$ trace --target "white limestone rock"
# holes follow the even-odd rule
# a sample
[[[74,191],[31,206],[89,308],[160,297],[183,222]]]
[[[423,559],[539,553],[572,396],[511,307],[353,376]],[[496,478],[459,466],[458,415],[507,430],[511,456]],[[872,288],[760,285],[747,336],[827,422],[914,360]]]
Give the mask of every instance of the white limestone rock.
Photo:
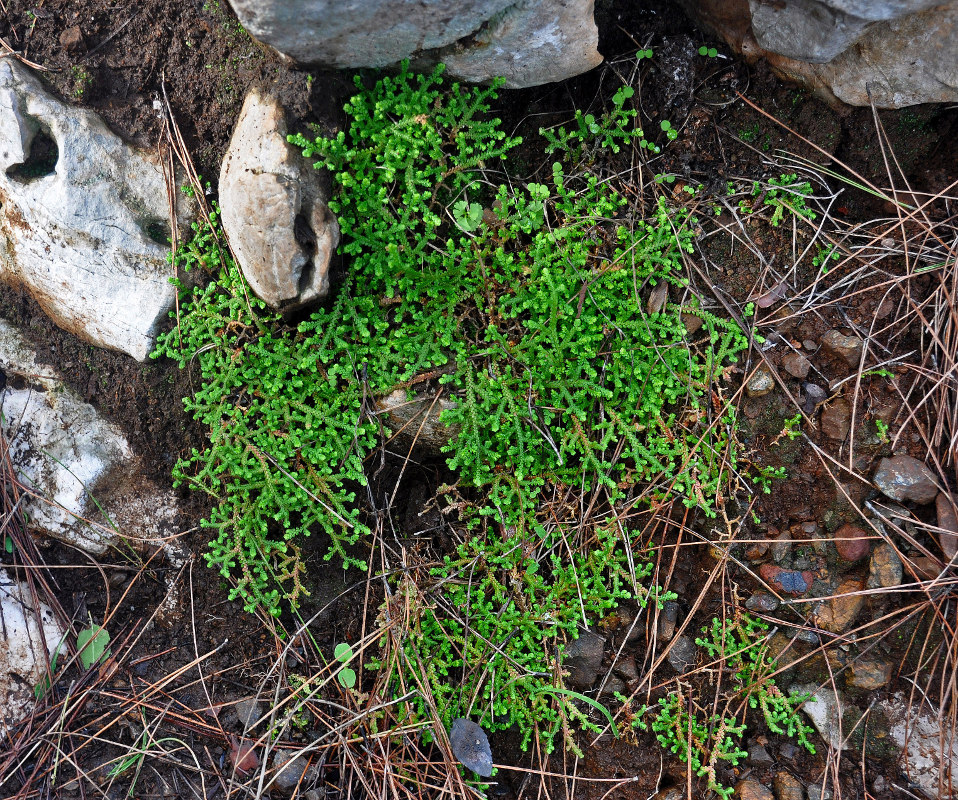
[[[34,687],[42,681],[46,673],[47,664],[64,640],[65,630],[56,619],[52,610],[43,603],[35,603],[27,586],[14,580],[6,570],[0,570],[0,736],[6,736],[10,729],[30,713],[36,699]]]
[[[338,223],[328,208],[319,173],[300,152],[286,141],[287,128],[283,110],[276,99],[254,89],[247,95],[221,169],[220,182],[221,219],[234,254],[253,291],[276,310],[289,311],[312,303],[329,293],[328,266],[340,238]]]
[[[39,363],[31,347],[13,326],[0,319],[0,365],[9,383],[0,396],[3,432],[9,443],[12,463],[27,494],[22,505],[31,529],[57,538],[94,554],[101,554],[121,539],[157,543],[171,533],[177,510],[174,496],[142,477],[136,457],[119,428],[99,416],[95,409],[62,384],[55,370]]]
[[[95,113],[68,105],[54,98],[28,70],[10,57],[0,61],[0,280],[24,287],[59,326],[96,345],[124,352],[142,361],[153,348],[157,329],[174,303],[174,288],[169,284],[167,191],[161,167],[153,155],[123,143]],[[182,209],[180,224],[186,224],[186,211]]]

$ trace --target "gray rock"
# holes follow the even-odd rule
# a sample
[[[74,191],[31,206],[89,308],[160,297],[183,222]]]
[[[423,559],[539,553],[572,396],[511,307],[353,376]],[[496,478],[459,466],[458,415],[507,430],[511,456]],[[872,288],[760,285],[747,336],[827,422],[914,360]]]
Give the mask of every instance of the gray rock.
[[[167,261],[169,229],[167,190],[160,164],[154,155],[128,145],[110,131],[95,113],[57,101],[27,69],[10,58],[0,60],[0,228],[0,280],[25,288],[57,325],[96,345],[124,352],[139,360],[145,359],[154,347],[156,334],[176,299]]]
[[[766,367],[760,366],[748,381],[746,385],[746,392],[749,397],[758,397],[766,395],[774,388],[775,384],[774,377]]]
[[[831,790],[825,788],[820,784],[810,784],[807,788],[807,792],[808,800],[832,800],[833,794]]]
[[[905,455],[898,455],[881,459],[878,469],[873,477],[873,481],[879,490],[892,499],[899,502],[911,501],[921,504],[928,504],[935,500],[939,492],[939,488],[936,476],[928,466],[913,457]]]
[[[634,657],[632,655],[623,657],[616,661],[613,671],[627,683],[633,683],[638,680],[639,676]]]
[[[254,698],[247,698],[236,703],[234,707],[237,717],[238,726],[245,731],[254,727],[262,716],[262,705]]]
[[[902,752],[900,766],[910,780],[925,796],[934,800],[949,796],[948,787],[952,776],[958,774],[958,754],[953,737],[947,729],[943,730],[941,720],[948,716],[910,699],[906,693],[899,693],[876,705],[889,721],[888,736]]]
[[[756,743],[749,746],[748,751],[748,759],[751,764],[761,766],[769,764],[774,760],[765,747]]]
[[[838,398],[826,406],[821,415],[821,429],[824,434],[835,441],[842,442],[847,438],[850,429],[851,415],[851,406],[844,398]]]
[[[481,83],[501,74],[510,88],[521,88],[561,80],[596,67],[603,60],[597,49],[598,33],[593,16],[593,0],[441,0],[425,3],[414,0],[365,0],[361,3],[348,0],[230,0],[242,25],[254,36],[297,62],[340,68],[385,67],[413,56],[418,67],[442,61],[453,76]]]
[[[779,564],[790,558],[792,551],[792,540],[788,531],[781,531],[775,538],[770,541],[769,552],[774,562]]]
[[[761,47],[793,59],[820,64],[830,61],[858,41],[871,23],[895,18],[911,12],[924,10],[939,4],[934,0],[907,0],[896,2],[867,2],[863,0],[794,0],[780,4],[764,4],[756,0],[749,0],[756,39]]]
[[[658,622],[658,634],[660,639],[664,642],[668,642],[673,638],[676,628],[679,609],[679,605],[674,601],[666,601],[659,613]]]
[[[825,401],[828,396],[826,390],[814,383],[805,383],[803,386],[805,397],[803,407],[806,413],[810,415],[814,413],[818,406]]]
[[[733,48],[752,60],[763,56],[778,74],[791,81],[797,81],[831,101],[891,108],[921,103],[958,101],[958,7],[956,0],[911,0],[870,2],[866,0],[790,0],[786,3],[766,3],[759,0],[733,4],[720,0],[684,0],[683,5],[695,19],[725,39]]]
[[[578,638],[568,643],[565,649],[564,667],[569,673],[569,684],[575,688],[582,690],[590,688],[596,681],[602,669],[602,662],[604,653],[605,639],[589,631],[580,630]]]
[[[298,786],[308,785],[319,779],[320,770],[313,757],[313,764],[303,756],[297,750],[279,749],[274,752],[272,767],[275,772],[273,779],[275,786],[281,790],[288,791]]]
[[[849,731],[842,731],[841,721],[844,708],[851,707],[840,693],[830,687],[820,687],[816,684],[794,684],[791,688],[791,694],[811,694],[810,698],[802,705],[802,709],[809,718],[824,740],[835,750],[850,749],[852,745],[848,740]]]
[[[476,723],[468,719],[458,718],[453,721],[449,736],[451,747],[456,758],[465,766],[483,777],[489,777],[493,770],[493,761],[491,749],[486,732]]]
[[[338,224],[328,207],[319,174],[297,149],[286,141],[287,127],[284,112],[276,99],[253,88],[247,95],[221,168],[220,181],[220,201],[223,225],[237,261],[254,292],[274,309],[289,311],[308,305],[326,296],[329,288],[328,267],[340,237]]]
[[[830,354],[845,361],[851,368],[857,368],[860,364],[864,348],[864,342],[857,336],[847,336],[834,329],[829,331],[822,337],[822,348]]]
[[[811,368],[811,362],[801,353],[795,351],[791,351],[782,358],[782,368],[789,374],[799,379],[803,379],[807,377]]]
[[[0,367],[7,376],[16,376],[22,383],[22,388],[7,388],[0,398],[3,432],[8,437],[12,462],[22,483],[36,494],[24,496],[22,504],[32,530],[58,538],[97,556],[119,542],[121,530],[126,544],[141,539],[157,540],[171,533],[178,509],[173,495],[145,478],[140,463],[120,430],[63,384],[56,371],[40,363],[34,350],[12,325],[0,319]]]
[[[627,694],[628,690],[627,686],[623,679],[614,675],[607,679],[601,687],[600,695],[607,697],[614,697],[616,693],[623,694]]]
[[[46,677],[47,664],[62,643],[66,632],[49,607],[42,603],[35,603],[29,587],[24,583],[18,583],[4,570],[0,570],[0,670],[0,736],[6,737],[13,727],[29,714],[36,702],[34,687]]]
[[[693,640],[687,636],[683,635],[676,638],[671,645],[667,658],[668,662],[679,674],[683,674],[696,664],[697,656],[697,648]]]
[[[745,605],[750,610],[765,612],[774,612],[779,608],[780,602],[778,598],[771,594],[766,592],[757,592],[746,600]]]

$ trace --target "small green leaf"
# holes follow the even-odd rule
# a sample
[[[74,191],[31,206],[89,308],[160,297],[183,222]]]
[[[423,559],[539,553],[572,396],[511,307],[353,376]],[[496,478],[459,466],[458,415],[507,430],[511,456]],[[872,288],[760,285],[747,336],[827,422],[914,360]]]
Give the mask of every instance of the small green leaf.
[[[337,645],[334,650],[334,657],[340,662],[345,663],[349,661],[353,658],[353,651],[351,647],[348,643],[343,642]]]
[[[80,661],[84,670],[90,669],[93,665],[101,663],[111,654],[108,647],[110,640],[110,635],[103,627],[92,626],[80,632],[77,637],[77,645]]]
[[[351,689],[355,686],[357,679],[356,673],[353,669],[346,667],[341,670],[338,675],[339,682],[346,688]]]

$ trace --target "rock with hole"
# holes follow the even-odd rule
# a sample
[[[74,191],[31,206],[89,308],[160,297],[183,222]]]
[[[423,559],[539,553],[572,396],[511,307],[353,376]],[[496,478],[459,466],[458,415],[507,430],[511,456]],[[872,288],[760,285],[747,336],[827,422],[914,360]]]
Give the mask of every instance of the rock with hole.
[[[286,141],[287,129],[284,110],[274,97],[253,88],[246,97],[220,172],[220,199],[223,225],[236,258],[253,291],[273,308],[285,312],[307,306],[326,296],[329,289],[328,268],[340,238],[338,223],[328,207],[321,175],[300,152]]]
[[[0,60],[0,207],[0,280],[27,290],[58,325],[95,345],[121,351],[141,361],[152,351],[159,326],[166,320],[175,298],[175,289],[169,282],[169,201],[163,172],[156,156],[122,142],[93,112],[65,104],[54,98],[30,72],[11,58]],[[187,211],[183,204],[177,225],[185,230]]]

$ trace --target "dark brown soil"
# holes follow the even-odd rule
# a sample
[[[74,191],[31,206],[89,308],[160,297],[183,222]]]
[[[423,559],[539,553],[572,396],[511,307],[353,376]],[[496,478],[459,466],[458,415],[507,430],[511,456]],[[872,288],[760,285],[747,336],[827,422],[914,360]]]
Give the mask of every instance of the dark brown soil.
[[[156,147],[161,127],[153,102],[167,98],[199,172],[216,187],[219,166],[244,97],[251,86],[269,87],[286,106],[294,131],[316,123],[326,130],[336,125],[353,80],[349,74],[296,70],[244,33],[224,0],[154,0],[123,6],[100,0],[7,1],[0,16],[0,34],[14,51],[48,70],[40,74],[61,98],[96,110],[118,134],[146,148]],[[877,183],[887,184],[875,121],[870,109],[833,109],[771,75],[761,64],[750,66],[733,58],[699,59],[683,71],[683,53],[707,40],[670,3],[608,0],[596,8],[607,66],[561,84],[502,94],[499,114],[532,145],[540,126],[568,119],[576,108],[601,109],[635,62],[625,63],[638,46],[654,48],[658,56],[640,72],[643,124],[651,131],[668,118],[681,134],[655,167],[721,195],[728,179],[771,177],[782,171],[769,158],[781,150],[825,164],[826,159],[810,142]],[[263,625],[227,597],[228,588],[202,561],[206,533],[194,529],[183,541],[196,556],[179,575],[180,613],[147,628],[112,683],[117,695],[132,695],[214,649],[215,654],[174,681],[162,701],[186,720],[182,732],[215,770],[222,769],[234,723],[218,705],[256,694],[259,678],[276,656],[276,641]],[[0,315],[17,323],[79,394],[123,428],[154,480],[169,486],[172,464],[204,441],[204,433],[183,411],[181,398],[191,392],[193,375],[166,361],[140,362],[91,347],[54,327],[30,298],[6,286],[0,291]],[[758,493],[748,537],[761,540],[808,521],[830,531],[855,516],[823,469],[822,460],[807,442],[780,440],[785,419],[796,412],[781,393],[743,402],[743,429],[757,464],[788,469],[790,478],[769,495]],[[68,612],[100,618],[114,610],[115,642],[137,629],[162,601],[175,566],[156,560],[143,570],[118,556],[92,581],[86,560],[57,544],[44,549],[46,563],[77,568],[57,570],[57,595]],[[649,733],[637,740],[601,740],[576,767],[580,780],[573,788],[553,787],[576,798],[646,798],[658,788],[685,784],[684,766],[660,751]],[[915,191],[938,190],[955,180],[958,169],[958,111],[934,106],[877,114],[904,175]],[[366,595],[364,575],[349,575],[321,560],[322,543],[316,542],[312,596],[303,616],[320,613],[312,631],[323,649],[359,636]],[[715,564],[706,547],[687,547],[677,524],[662,540],[661,581],[679,594],[685,616]],[[869,319],[878,309],[880,294],[865,292],[816,316],[775,322],[774,307],[759,317],[759,331],[798,341],[819,339],[826,330]],[[418,513],[449,476],[443,464],[427,458],[403,475],[400,535],[428,530],[441,550],[443,520]],[[734,301],[752,298],[764,275],[760,260],[718,235],[703,248],[715,284]],[[725,771],[726,782],[751,775],[770,785],[775,773],[786,766],[808,783],[822,781],[825,755],[793,754],[770,746],[775,762]],[[691,634],[729,601],[722,586],[740,587],[743,596],[758,586],[744,561],[729,566],[727,584],[719,582],[698,608]],[[142,778],[137,797],[195,796],[196,784],[166,766]],[[848,220],[865,220],[889,210],[872,196],[845,187],[833,213]],[[876,774],[899,777],[888,761],[868,760],[869,784],[862,787],[860,763],[844,759],[840,778],[847,797],[862,796]],[[887,414],[885,392],[878,377],[865,379],[855,408],[861,425]],[[792,231],[756,223],[748,230],[766,254],[788,261]],[[399,478],[398,466],[387,459],[367,498],[373,518]],[[538,789],[519,772],[503,774],[491,797],[528,797]],[[181,489],[182,530],[193,530],[210,508],[207,500]],[[890,450],[861,431],[854,457],[860,475]],[[498,760],[533,767],[532,757],[519,751],[513,736],[494,738]],[[105,692],[90,715],[127,714],[129,709]],[[544,765],[553,773],[572,774],[572,757],[557,752]],[[88,748],[90,771],[116,751],[103,743]],[[863,617],[879,617],[898,601],[870,598]],[[647,665],[651,633],[624,652]],[[841,365],[822,361],[820,383],[844,377]],[[544,167],[530,157],[514,165],[528,179]],[[740,93],[807,140],[799,139],[740,99]],[[841,458],[840,448],[813,430],[809,440]],[[663,664],[650,703],[676,674]],[[891,655],[901,660],[911,639],[906,635]],[[786,378],[795,397],[803,391],[800,380]],[[683,521],[702,533],[707,526],[689,516]],[[365,612],[373,615],[382,595],[374,594]],[[92,796],[67,787],[57,797]],[[903,353],[916,344],[905,336],[896,345]],[[835,566],[822,560],[816,566],[823,575]],[[769,361],[779,366],[782,351],[772,350]],[[848,490],[863,497],[867,487],[851,485]],[[135,727],[118,738],[135,739]],[[908,440],[920,457],[920,441]],[[117,593],[131,589],[117,606]],[[28,786],[24,769],[16,780]],[[768,734],[756,725],[751,736]]]

